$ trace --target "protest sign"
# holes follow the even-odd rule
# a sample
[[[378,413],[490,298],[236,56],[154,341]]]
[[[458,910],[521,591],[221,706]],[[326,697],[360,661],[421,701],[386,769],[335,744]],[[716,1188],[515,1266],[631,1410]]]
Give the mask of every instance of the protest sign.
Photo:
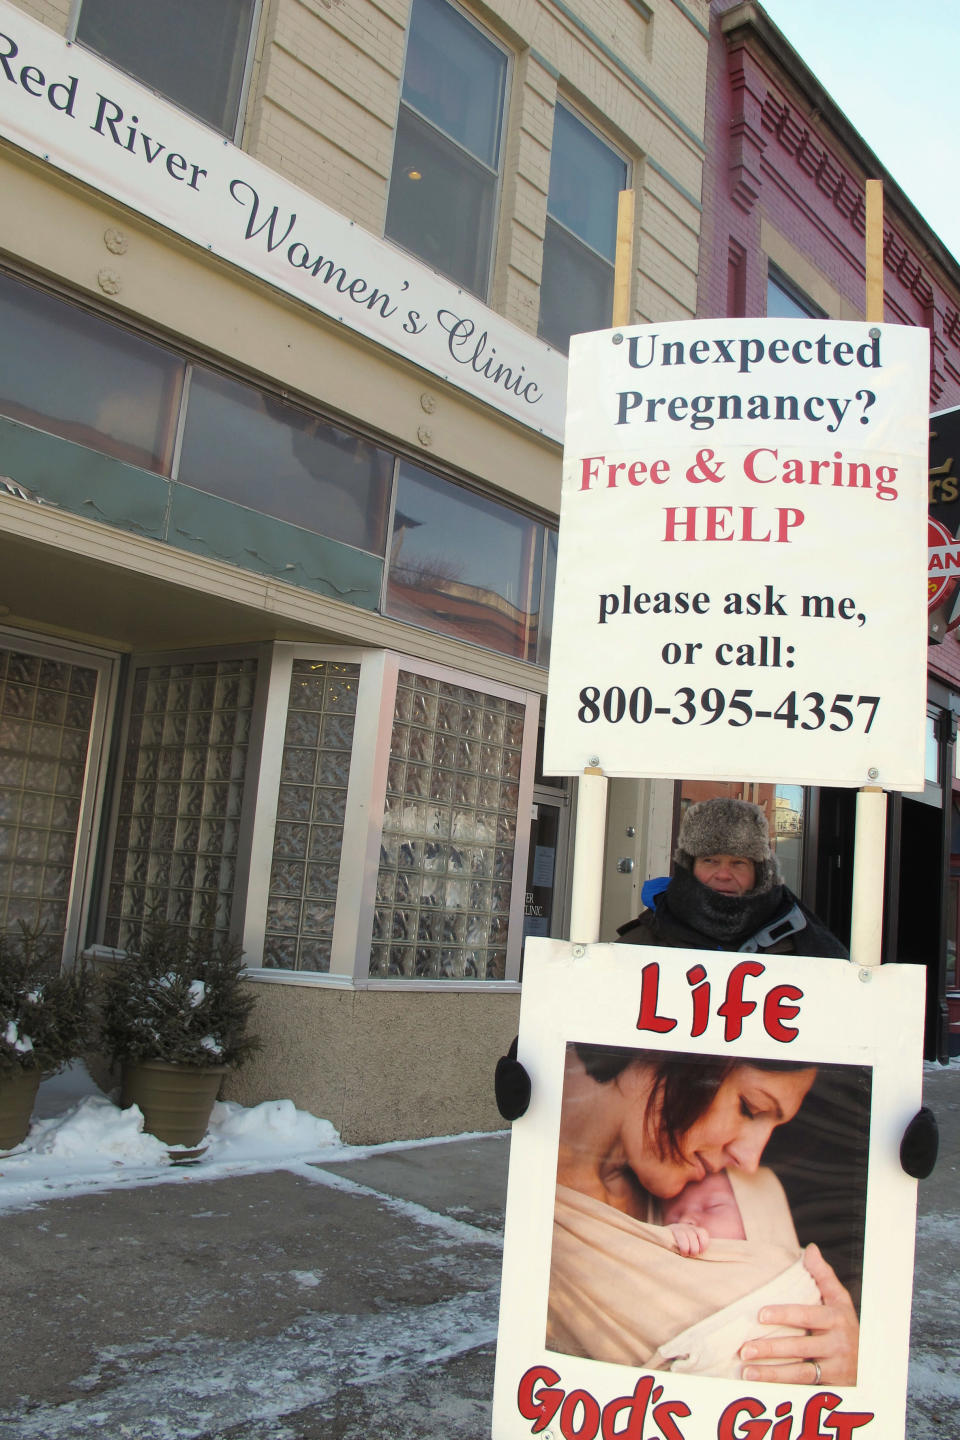
[[[928,334],[921,328],[840,322],[748,319],[683,322],[582,334],[571,343],[560,533],[544,763],[545,773],[577,773],[594,764],[610,775],[678,776],[922,790],[925,652]]]
[[[650,949],[643,965],[631,949],[540,940],[527,943],[518,1055],[532,1077],[531,1109],[513,1126],[493,1422],[493,1440],[541,1435],[562,1440],[895,1440],[903,1436],[916,1188],[898,1167],[899,1139],[920,1102],[923,972],[907,965],[864,970],[842,960]],[[774,1335],[785,1340],[784,1374],[771,1380],[744,1376],[740,1346]],[[817,1324],[786,1324],[766,1306],[813,1306]],[[697,1249],[683,1239],[684,1226],[700,1231]]]

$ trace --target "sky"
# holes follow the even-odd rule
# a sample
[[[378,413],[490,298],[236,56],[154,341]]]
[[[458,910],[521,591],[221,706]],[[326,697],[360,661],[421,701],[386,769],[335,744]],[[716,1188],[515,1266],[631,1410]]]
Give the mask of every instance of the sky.
[[[826,0],[760,0],[769,15],[954,257],[960,260],[960,126],[957,119],[960,36],[960,5],[957,0]]]

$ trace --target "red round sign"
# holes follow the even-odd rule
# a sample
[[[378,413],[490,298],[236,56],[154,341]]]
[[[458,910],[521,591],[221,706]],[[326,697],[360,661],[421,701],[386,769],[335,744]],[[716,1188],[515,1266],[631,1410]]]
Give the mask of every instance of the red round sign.
[[[947,527],[938,521],[928,517],[928,612],[935,610],[945,603],[960,579],[960,542],[951,535]]]

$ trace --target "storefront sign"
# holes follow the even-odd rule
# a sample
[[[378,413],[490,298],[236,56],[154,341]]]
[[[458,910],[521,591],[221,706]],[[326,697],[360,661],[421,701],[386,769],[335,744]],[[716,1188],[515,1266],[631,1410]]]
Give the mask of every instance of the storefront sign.
[[[566,359],[419,262],[345,218],[78,45],[71,45],[6,1],[0,0],[0,136],[252,274],[547,436],[561,439]]]
[[[960,541],[956,540],[947,527],[930,517],[928,523],[928,611],[934,611],[947,600],[949,592],[956,588],[957,581],[960,576]]]
[[[531,1109],[513,1125],[492,1440],[614,1440],[903,1440],[917,1186],[898,1165],[900,1136],[920,1103],[924,980],[916,966],[883,966],[868,976],[847,961],[689,951],[644,951],[598,944],[582,959],[564,941],[530,940],[526,955],[518,1055],[533,1079]],[[744,1345],[782,1341],[778,1361],[742,1355]],[[762,1379],[744,1371],[773,1364],[783,1368]],[[790,1318],[775,1307],[801,1306]]]
[[[575,336],[571,348],[561,517],[544,766],[548,774],[576,773],[597,764],[606,774],[787,782],[916,790],[922,788],[926,640],[925,617],[928,334],[925,329],[840,322],[749,319],[666,324]]]
[[[960,528],[960,407],[931,414],[929,422],[928,504],[932,517],[947,527],[952,535]]]

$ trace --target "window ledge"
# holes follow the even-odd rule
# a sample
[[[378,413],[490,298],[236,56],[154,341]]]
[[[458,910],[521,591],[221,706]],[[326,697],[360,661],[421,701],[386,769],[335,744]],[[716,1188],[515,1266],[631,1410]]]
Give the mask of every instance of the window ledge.
[[[483,993],[521,993],[520,981],[475,981],[465,980],[455,981],[416,979],[353,979],[347,976],[319,972],[270,970],[252,968],[245,971],[245,978],[251,981],[272,984],[298,985],[306,987],[357,990],[381,990],[401,992],[420,991],[458,993],[468,992]]]

